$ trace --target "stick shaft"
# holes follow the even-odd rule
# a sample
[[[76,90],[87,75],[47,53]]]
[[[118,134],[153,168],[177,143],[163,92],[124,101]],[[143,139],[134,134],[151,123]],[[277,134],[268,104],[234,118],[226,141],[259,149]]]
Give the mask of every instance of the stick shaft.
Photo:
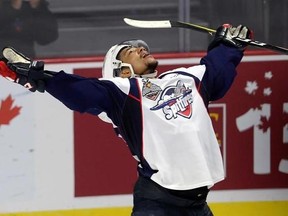
[[[209,35],[214,35],[216,32],[216,30],[209,28],[203,26],[190,23],[183,22],[177,21],[170,21],[171,25],[171,27],[185,28],[195,30],[201,32],[211,34]]]
[[[203,26],[185,22],[175,21],[169,20],[151,21],[137,20],[126,18],[124,18],[124,20],[128,25],[141,28],[175,28],[173,27],[179,28],[183,28],[195,30],[200,32],[207,33],[213,36],[216,32],[216,30],[208,28]],[[288,49],[286,48],[270,44],[263,42],[256,41],[251,39],[247,39],[235,38],[234,39],[245,44],[257,47],[275,51],[284,54],[288,55]]]
[[[283,47],[277,46],[263,42],[256,41],[251,39],[243,39],[236,37],[234,39],[242,43],[253,46],[267,49],[282,53],[288,55],[288,49]],[[211,35],[215,34],[216,32],[216,30],[208,28],[198,25],[187,23],[176,21],[171,21],[171,27],[180,27],[189,29],[193,29],[199,31],[208,33]]]

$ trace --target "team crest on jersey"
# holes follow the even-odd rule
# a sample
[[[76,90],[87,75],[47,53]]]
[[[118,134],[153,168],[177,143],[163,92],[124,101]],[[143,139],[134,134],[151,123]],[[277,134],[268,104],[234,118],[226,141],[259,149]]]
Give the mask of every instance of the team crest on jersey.
[[[153,83],[148,79],[143,79],[142,82],[143,80],[142,96],[155,101],[159,95],[162,90],[159,86]]]
[[[187,88],[183,83],[183,82],[179,80],[176,85],[177,86],[170,86],[164,89],[156,106],[155,106],[149,109],[153,111],[161,109],[165,115],[165,118],[169,120],[173,118],[177,118],[179,115],[186,118],[190,118],[192,115],[192,106],[193,100],[192,89]]]

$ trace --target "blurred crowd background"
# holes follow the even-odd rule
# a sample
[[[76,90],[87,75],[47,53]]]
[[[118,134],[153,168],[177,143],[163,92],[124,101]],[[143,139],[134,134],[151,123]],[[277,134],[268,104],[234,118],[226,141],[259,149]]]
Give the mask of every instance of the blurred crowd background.
[[[280,46],[288,47],[288,0],[171,0],[74,0],[0,0],[0,21],[2,26],[0,30],[0,46],[13,46],[25,54],[39,58],[95,56],[104,55],[108,48],[114,44],[127,39],[139,38],[148,42],[153,53],[205,51],[211,39],[208,34],[182,29],[141,29],[128,26],[123,21],[123,17],[148,20],[160,20],[165,19],[185,21],[216,29],[220,24],[227,23],[234,25],[243,24],[254,30],[254,39]],[[21,12],[24,8],[27,12]],[[35,49],[30,51],[27,49]]]

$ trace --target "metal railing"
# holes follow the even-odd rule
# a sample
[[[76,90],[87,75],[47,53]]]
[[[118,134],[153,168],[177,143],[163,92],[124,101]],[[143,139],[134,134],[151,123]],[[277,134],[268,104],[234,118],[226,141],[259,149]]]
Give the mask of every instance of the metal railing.
[[[202,51],[206,49],[211,39],[209,35],[184,29],[164,30],[150,30],[136,29],[132,27],[126,26],[122,19],[124,17],[129,17],[137,19],[174,19],[203,25],[212,28],[216,28],[223,23],[230,23],[234,25],[242,24],[246,25],[255,31],[255,39],[277,45],[287,47],[288,45],[288,26],[287,22],[288,0],[277,0],[277,2],[270,0],[205,0],[136,0],[125,0],[121,1],[115,0],[85,0],[81,1],[67,0],[50,0],[50,9],[56,14],[59,24],[59,39],[54,43],[44,47],[38,46],[36,50],[40,57],[53,57],[103,55],[110,46],[122,40],[133,38],[141,38],[147,41],[150,45],[153,52],[181,52]]]

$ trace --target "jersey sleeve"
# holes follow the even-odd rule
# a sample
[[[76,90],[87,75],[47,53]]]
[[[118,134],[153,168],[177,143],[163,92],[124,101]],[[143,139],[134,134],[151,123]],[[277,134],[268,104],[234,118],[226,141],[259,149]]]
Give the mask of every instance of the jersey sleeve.
[[[110,80],[102,80],[94,78],[86,78],[79,76],[66,73],[62,71],[58,73],[46,83],[46,91],[54,97],[60,101],[66,106],[72,110],[84,113],[84,112],[96,115],[100,114],[101,112],[112,113],[116,110],[121,110],[127,95],[129,88],[129,81],[126,79],[118,80],[117,78],[115,83]]]
[[[206,56],[201,59],[200,64],[205,65],[206,69],[205,73],[203,77],[202,84],[203,87],[207,93],[210,101],[216,100],[222,98],[231,86],[237,74],[236,68],[240,62],[243,56],[243,52],[237,48],[229,47],[221,44],[217,47],[208,52]]]

